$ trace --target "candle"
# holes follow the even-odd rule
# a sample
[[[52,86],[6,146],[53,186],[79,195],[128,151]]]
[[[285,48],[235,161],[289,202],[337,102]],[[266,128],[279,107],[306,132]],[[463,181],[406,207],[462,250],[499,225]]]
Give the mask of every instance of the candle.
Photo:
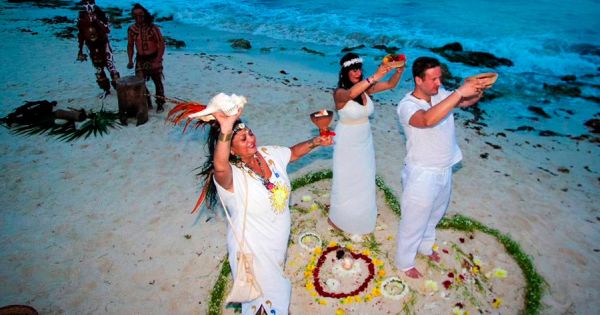
[[[348,257],[344,257],[342,261],[342,267],[347,270],[348,270],[352,269],[353,265],[353,260],[352,258],[347,256]]]

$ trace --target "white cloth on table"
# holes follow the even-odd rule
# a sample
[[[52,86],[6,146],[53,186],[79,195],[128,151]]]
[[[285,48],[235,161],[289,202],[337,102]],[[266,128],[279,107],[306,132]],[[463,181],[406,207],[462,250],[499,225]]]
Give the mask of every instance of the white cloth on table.
[[[413,268],[417,252],[426,255],[431,255],[435,239],[435,228],[445,213],[451,198],[452,166],[462,160],[462,154],[456,142],[454,119],[452,112],[436,125],[430,128],[420,128],[414,127],[409,124],[410,119],[417,111],[422,110],[426,111],[444,100],[452,93],[440,87],[439,93],[431,97],[431,105],[424,100],[419,99],[409,93],[398,103],[397,112],[406,137],[406,147],[407,153],[402,174],[403,189],[401,203],[402,214],[397,237],[396,265],[403,271]]]
[[[270,306],[278,314],[288,314],[291,291],[291,283],[284,275],[283,271],[290,232],[291,221],[288,198],[283,212],[278,214],[272,209],[271,198],[272,193],[267,190],[260,179],[244,170],[232,165],[233,179],[233,193],[224,189],[215,181],[218,193],[229,211],[237,234],[241,237],[244,214],[244,204],[246,184],[244,182],[244,175],[247,181],[248,199],[245,234],[246,248],[250,248],[254,256],[254,272],[263,291],[263,296],[255,300],[242,304],[242,314],[254,314],[261,304],[268,308]],[[271,183],[286,185],[290,190],[290,183],[286,169],[291,157],[291,150],[285,147],[273,146],[258,147],[259,153],[264,157],[272,172]],[[228,256],[234,278],[237,270],[236,252],[239,246],[228,224],[227,240]]]
[[[348,101],[342,109],[338,110],[339,120],[335,129],[336,133],[333,154],[333,172],[331,202],[329,213],[330,220],[338,227],[347,233],[356,234],[365,234],[373,232],[375,228],[377,215],[375,176],[376,170],[375,155],[371,128],[368,118],[374,111],[374,105],[369,96],[365,94],[367,102],[364,106],[353,100]]]

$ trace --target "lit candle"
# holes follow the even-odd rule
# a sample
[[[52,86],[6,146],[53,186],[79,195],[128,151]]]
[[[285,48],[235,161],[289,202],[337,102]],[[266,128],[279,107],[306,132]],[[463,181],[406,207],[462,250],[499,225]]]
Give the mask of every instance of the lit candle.
[[[347,255],[347,256],[343,258],[342,265],[342,266],[344,269],[348,270],[352,269],[353,263],[353,259]]]

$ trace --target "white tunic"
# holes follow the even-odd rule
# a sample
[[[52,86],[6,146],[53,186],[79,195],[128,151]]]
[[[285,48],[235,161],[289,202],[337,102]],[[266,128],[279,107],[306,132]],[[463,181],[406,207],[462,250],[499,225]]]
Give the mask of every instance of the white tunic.
[[[330,220],[338,227],[348,233],[355,234],[365,234],[373,232],[375,228],[377,214],[376,199],[375,172],[376,168],[374,148],[371,129],[368,117],[374,112],[374,104],[367,94],[366,98],[367,102],[364,106],[352,100],[348,101],[344,107],[338,111],[339,121],[335,129],[336,133],[333,156],[333,173],[331,203],[329,214]]]
[[[283,268],[287,249],[291,223],[289,207],[289,195],[281,211],[274,211],[271,201],[272,193],[267,190],[260,179],[244,170],[232,165],[233,177],[233,193],[226,190],[216,183],[218,193],[229,211],[237,233],[241,237],[244,214],[244,204],[246,185],[248,189],[248,198],[245,233],[246,247],[250,247],[254,255],[254,270],[263,292],[263,296],[253,301],[242,304],[242,314],[254,314],[261,304],[276,311],[276,314],[288,314],[291,290],[291,285],[288,279],[284,277]],[[272,172],[270,181],[275,184],[285,185],[290,192],[290,183],[287,173],[286,168],[291,156],[290,148],[275,146],[258,147],[260,155],[265,158]],[[237,271],[236,253],[239,247],[232,232],[230,224],[228,227],[227,241],[229,261],[234,278]],[[247,184],[243,180],[245,176]]]

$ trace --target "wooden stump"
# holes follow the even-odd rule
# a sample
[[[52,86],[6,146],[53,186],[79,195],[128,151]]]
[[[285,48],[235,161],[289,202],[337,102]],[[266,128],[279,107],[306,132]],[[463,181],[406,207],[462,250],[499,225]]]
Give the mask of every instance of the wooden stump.
[[[132,117],[136,117],[138,126],[148,121],[148,102],[147,91],[144,78],[133,76],[125,76],[116,81],[119,110],[119,117],[120,121],[123,125],[127,125],[127,118]]]

